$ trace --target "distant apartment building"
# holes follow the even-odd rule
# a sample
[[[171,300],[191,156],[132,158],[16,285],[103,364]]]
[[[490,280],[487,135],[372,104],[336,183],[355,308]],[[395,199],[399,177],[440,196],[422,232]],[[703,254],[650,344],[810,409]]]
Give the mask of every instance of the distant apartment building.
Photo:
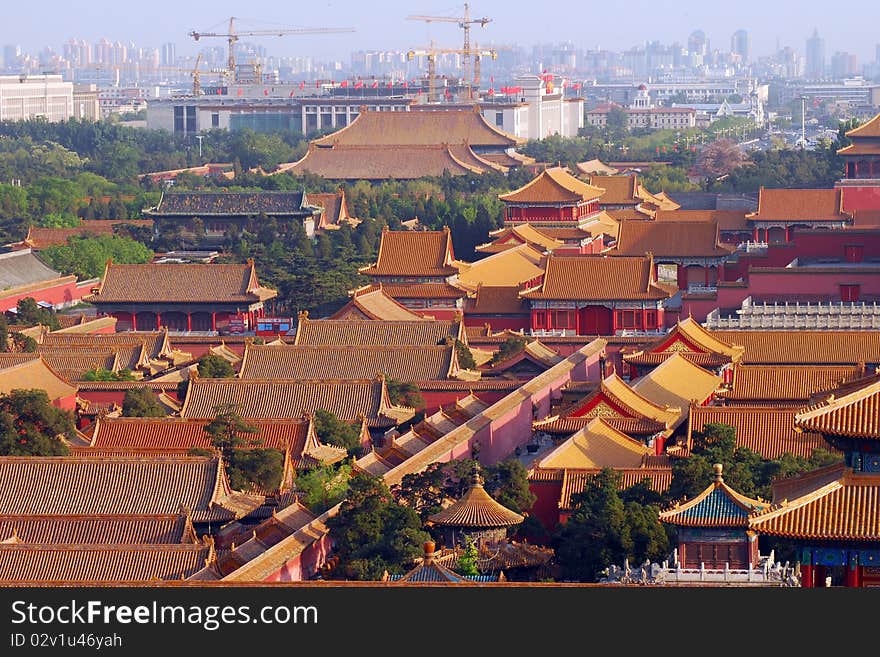
[[[750,50],[750,39],[748,31],[739,28],[731,37],[731,53],[739,56],[744,64],[749,62]]]
[[[51,122],[66,120],[73,116],[73,83],[63,81],[62,75],[0,75],[0,120],[25,120],[42,117]]]
[[[806,62],[805,75],[809,78],[819,78],[823,76],[825,72],[825,42],[818,34],[818,30],[815,29],[813,35],[806,40]]]
[[[802,82],[790,82],[780,85],[775,96],[776,105],[782,106],[805,97],[808,103],[831,102],[839,104],[845,103],[853,107],[875,108],[880,106],[880,85],[868,81],[859,75],[833,83],[806,84]]]
[[[98,93],[96,85],[92,84],[74,84],[73,93],[73,109],[72,118],[83,120],[97,121],[101,116]]]

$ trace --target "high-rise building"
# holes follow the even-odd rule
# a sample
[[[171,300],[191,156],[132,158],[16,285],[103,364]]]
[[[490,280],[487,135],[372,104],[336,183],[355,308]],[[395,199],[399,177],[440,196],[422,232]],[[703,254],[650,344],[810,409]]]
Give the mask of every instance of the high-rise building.
[[[880,44],[877,44],[876,47],[875,57],[875,61],[879,66],[880,64]]]
[[[688,38],[688,50],[691,55],[698,55],[705,56],[709,51],[709,41],[704,32],[699,29],[693,31]]]
[[[3,54],[3,63],[4,67],[9,68],[15,67],[21,54],[21,50],[20,46],[13,44],[4,45]]]
[[[734,54],[739,55],[743,63],[748,63],[750,52],[750,40],[748,31],[744,29],[739,29],[731,36],[731,53]]]
[[[854,76],[857,71],[857,59],[855,54],[839,51],[834,53],[831,59],[831,73],[832,77],[838,79]]]
[[[174,43],[169,42],[162,45],[161,54],[161,66],[176,66],[176,47]]]
[[[814,29],[813,35],[806,40],[806,66],[805,75],[810,78],[818,78],[823,76],[825,71],[825,42],[818,34],[818,30]]]
[[[26,120],[34,118],[43,118],[51,122],[66,120],[73,115],[73,84],[62,80],[62,75],[23,75],[14,75],[0,76],[0,120]]]

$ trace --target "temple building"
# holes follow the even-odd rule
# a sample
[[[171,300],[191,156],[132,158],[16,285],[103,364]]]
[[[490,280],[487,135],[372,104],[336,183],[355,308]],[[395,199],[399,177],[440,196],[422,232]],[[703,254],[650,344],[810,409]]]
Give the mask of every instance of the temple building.
[[[722,341],[704,328],[690,316],[683,320],[679,320],[669,333],[646,346],[639,348],[625,348],[621,350],[622,361],[628,366],[630,379],[633,379],[662,363],[676,352],[698,366],[718,372],[728,370],[730,364],[739,362],[743,355],[744,350],[743,346]]]
[[[675,526],[678,542],[676,567],[719,570],[727,568],[738,570],[750,570],[759,564],[757,535],[749,526],[750,516],[755,512],[765,509],[769,503],[749,498],[737,492],[724,483],[722,464],[714,464],[714,482],[700,494],[690,500],[677,504],[672,508],[661,512],[659,517],[662,522]]]
[[[126,227],[132,227],[136,229],[147,229],[151,234],[153,229],[153,220],[143,220],[119,219],[116,220],[97,219],[93,220],[81,220],[76,227],[69,227],[55,228],[30,225],[21,246],[37,250],[44,249],[50,246],[65,246],[69,238],[74,236],[83,237],[106,235],[112,235],[118,232],[125,233]]]
[[[371,285],[355,291],[355,295],[379,288],[405,308],[421,316],[440,320],[453,318],[462,310],[467,292],[453,284],[457,278],[460,268],[454,254],[451,234],[448,227],[438,231],[389,231],[386,226],[383,230],[376,263],[359,269],[359,273],[371,278]]]
[[[50,403],[54,406],[63,410],[73,410],[76,406],[78,388],[47,364],[45,359],[38,354],[28,353],[1,353],[0,358],[0,394],[8,394],[17,389],[33,389],[45,391]]]
[[[342,226],[346,224],[353,228],[360,224],[361,220],[351,215],[348,206],[344,190],[340,189],[334,193],[309,193],[308,198],[309,204],[323,209],[317,222],[310,231],[307,224],[306,232],[310,235],[327,231],[339,230]]]
[[[658,280],[675,283],[680,290],[691,292],[706,292],[716,289],[717,282],[724,279],[724,263],[735,252],[735,248],[721,243],[717,223],[636,221],[623,221],[620,225],[616,244],[603,253],[613,256],[642,256],[650,253],[653,257]]]
[[[349,125],[331,134],[312,141],[305,156],[297,162],[281,166],[287,171],[297,174],[308,172],[332,180],[397,180],[421,178],[427,176],[479,174],[505,171],[534,161],[530,158],[517,154],[514,149],[526,141],[506,133],[488,123],[477,110],[386,112],[362,111]]]
[[[442,535],[442,544],[449,547],[457,545],[464,546],[468,538],[478,545],[486,543],[497,543],[506,541],[508,531],[525,520],[523,516],[508,509],[496,501],[485,491],[481,474],[476,465],[470,488],[460,499],[436,514],[429,516],[428,520],[431,526]]]
[[[836,152],[846,162],[845,178],[836,182],[836,187],[843,192],[843,208],[850,212],[863,210],[872,211],[880,210],[880,113],[866,123],[846,132],[846,136],[852,143]]]
[[[723,342],[743,346],[743,352],[740,362],[744,365],[849,365],[856,366],[863,363],[867,373],[875,372],[880,364],[880,331],[795,330],[730,331],[709,331],[713,337]]]
[[[590,185],[605,190],[598,200],[600,208],[610,212],[611,216],[618,220],[632,219],[641,220],[653,218],[659,209],[678,209],[678,204],[670,200],[659,198],[644,188],[639,181],[636,173],[622,175],[592,175],[589,179]]]
[[[754,235],[753,229],[749,225],[746,219],[747,210],[702,210],[658,209],[654,218],[658,222],[678,222],[715,223],[718,228],[718,238],[721,243],[735,246],[753,239]],[[659,198],[661,194],[654,195]]]
[[[364,321],[354,320],[310,319],[307,312],[302,312],[299,316],[293,344],[299,346],[420,346],[431,347],[445,344],[448,340],[458,340],[467,343],[467,336],[461,321],[434,321],[430,320],[412,321]]]
[[[834,229],[852,225],[853,214],[843,209],[843,193],[840,188],[830,189],[769,189],[762,186],[759,191],[758,210],[745,216],[753,231],[753,241],[758,242],[791,242],[793,231],[808,229]]]
[[[750,518],[750,528],[760,534],[782,538],[798,546],[802,587],[824,587],[829,579],[832,586],[880,586],[880,413],[880,382],[874,382],[853,391],[838,395],[828,394],[823,401],[803,409],[794,417],[795,426],[802,431],[818,433],[831,445],[844,453],[844,462],[774,482],[772,489],[772,507]]]
[[[322,222],[326,211],[323,205],[313,205],[304,192],[270,191],[248,192],[188,192],[165,191],[156,207],[143,210],[143,214],[154,221],[157,233],[166,233],[180,230],[196,237],[201,244],[221,244],[230,230],[240,234],[245,228],[257,233],[261,217],[277,220],[278,231],[285,232],[285,227],[295,222],[303,226],[307,233],[313,235],[317,226]]]
[[[598,200],[604,193],[604,189],[585,183],[572,175],[563,167],[546,168],[535,178],[525,185],[511,192],[499,195],[499,199],[505,204],[504,226],[511,226],[526,223],[539,228],[553,228],[580,227],[596,216],[600,210]]]
[[[350,301],[328,318],[332,320],[355,321],[367,320],[374,321],[425,321],[423,317],[409,310],[389,296],[382,288],[381,284],[377,286],[371,285],[349,291]]]
[[[531,316],[531,334],[536,336],[555,335],[614,335],[626,331],[654,334],[662,329],[664,322],[664,302],[672,293],[658,285],[654,263],[650,257],[552,256],[547,259],[544,277],[539,285],[524,290],[519,296],[529,301]]]
[[[165,326],[174,331],[217,331],[229,326],[230,319],[243,315],[246,328],[254,327],[257,319],[265,314],[265,302],[276,297],[278,292],[260,285],[253,260],[249,260],[247,264],[153,264],[131,265],[107,263],[102,281],[85,300],[97,306],[99,314],[112,315],[117,318],[117,331],[158,330]]]
[[[799,407],[809,403],[816,394],[830,391],[840,386],[863,377],[865,373],[863,366],[815,365],[809,366],[793,365],[742,365],[738,364],[731,367],[726,380],[726,385],[716,393],[716,398],[721,404],[729,406],[756,405],[772,405],[776,407]]]

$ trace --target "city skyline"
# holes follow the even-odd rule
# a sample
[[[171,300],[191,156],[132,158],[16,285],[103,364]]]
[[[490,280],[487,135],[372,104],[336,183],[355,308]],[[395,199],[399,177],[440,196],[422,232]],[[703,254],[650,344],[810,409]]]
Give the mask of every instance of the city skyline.
[[[225,32],[230,16],[236,16],[237,31],[283,28],[344,27],[357,30],[346,34],[307,34],[290,37],[244,37],[277,56],[309,55],[323,59],[346,60],[353,50],[403,50],[433,42],[452,48],[461,40],[461,30],[456,24],[407,20],[407,15],[456,16],[463,14],[463,4],[446,5],[385,2],[379,8],[346,1],[296,7],[296,12],[269,7],[257,17],[239,17],[240,3],[219,0],[207,8],[159,0],[139,7],[137,12],[120,16],[118,3],[97,0],[83,7],[51,2],[49,11],[32,20],[32,9],[24,5],[5,8],[6,26],[15,26],[14,32],[2,33],[2,43],[18,45],[25,51],[35,53],[49,46],[58,53],[69,39],[84,39],[93,43],[103,38],[156,49],[173,42],[179,55],[188,55],[210,46],[225,47],[225,38],[204,38],[197,42],[188,35],[190,30]],[[470,5],[471,18],[488,17],[492,22],[472,28],[472,42],[529,46],[570,42],[576,49],[623,51],[650,41],[687,45],[689,35],[697,29],[705,32],[711,50],[730,51],[732,35],[741,28],[749,33],[751,59],[772,54],[779,47],[789,46],[803,54],[815,29],[824,40],[826,59],[839,50],[856,55],[861,64],[874,61],[878,39],[869,22],[852,19],[872,6],[865,0],[851,2],[846,12],[820,14],[811,8],[745,1],[734,7],[708,7],[689,2],[673,15],[660,4],[633,0],[622,17],[619,6],[566,5],[546,14],[526,15],[497,0],[488,0]]]

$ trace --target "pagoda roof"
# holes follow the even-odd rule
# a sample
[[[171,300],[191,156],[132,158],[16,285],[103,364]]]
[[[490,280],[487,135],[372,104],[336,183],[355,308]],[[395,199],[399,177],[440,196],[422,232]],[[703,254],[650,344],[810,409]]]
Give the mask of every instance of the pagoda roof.
[[[36,389],[45,391],[50,401],[56,400],[73,396],[77,394],[77,387],[73,385],[57,372],[38,354],[35,358],[24,359],[14,358],[8,366],[4,366],[3,360],[0,360],[0,394],[8,394],[16,389]]]
[[[386,227],[382,233],[376,264],[359,269],[359,273],[369,276],[410,276],[437,277],[458,274],[452,243],[452,237],[448,227],[438,231],[391,231]]]
[[[508,509],[493,499],[485,490],[480,476],[476,473],[469,489],[460,499],[441,511],[430,516],[428,520],[435,525],[453,527],[469,528],[510,527],[520,523],[524,520],[523,516]]]
[[[793,222],[801,220],[811,222],[822,221],[836,222],[852,220],[852,214],[843,210],[843,196],[841,188],[823,189],[770,189],[762,186],[759,191],[758,208],[756,212],[746,214],[746,219],[752,221],[780,221]]]
[[[487,253],[496,253],[517,247],[524,244],[528,244],[541,251],[550,251],[564,244],[561,240],[551,235],[547,229],[534,227],[528,222],[509,227],[505,227],[489,233],[490,237],[494,238],[492,242],[477,246],[476,251]]]
[[[340,228],[342,224],[348,224],[353,227],[361,223],[361,219],[350,216],[344,190],[341,189],[334,193],[309,193],[308,198],[309,204],[323,208],[319,221],[315,228],[319,230],[334,230]]]
[[[619,490],[623,490],[641,483],[646,480],[650,490],[659,493],[665,493],[670,487],[672,480],[672,470],[669,465],[657,467],[613,468],[620,477]],[[558,504],[560,510],[567,511],[573,511],[576,505],[573,498],[584,491],[590,481],[601,473],[602,469],[565,469],[557,472],[561,472],[562,487]]]
[[[176,353],[184,353],[174,349],[166,329],[159,331],[132,331],[108,334],[80,334],[64,332],[50,332],[45,334],[39,344],[38,349],[53,350],[73,350],[78,349],[96,351],[107,349],[122,349],[139,347],[143,349],[146,357],[151,360],[156,359],[172,359]]]
[[[420,321],[389,321],[310,319],[306,314],[300,314],[294,344],[300,346],[425,346],[434,346],[444,344],[447,339],[464,339],[463,324],[459,321],[424,320]]]
[[[855,141],[851,144],[837,151],[838,155],[848,156],[871,155],[875,156],[880,155],[880,143],[876,142],[870,143],[866,141]]]
[[[795,364],[818,365],[872,363],[880,363],[880,331],[807,331],[803,330],[779,331],[762,330],[760,331],[711,331],[711,335],[721,341],[743,346],[744,350],[741,363],[745,365],[756,364]]]
[[[486,368],[487,372],[502,371],[508,369],[524,359],[528,359],[544,367],[551,367],[559,362],[563,360],[558,351],[547,346],[537,339],[533,339],[525,344],[524,348],[518,352],[501,361],[495,363]]]
[[[590,175],[590,185],[605,190],[599,199],[600,205],[639,205],[645,199],[640,196],[638,178],[636,174],[618,175]]]
[[[840,385],[861,377],[865,370],[859,366],[809,366],[797,365],[791,366],[769,365],[735,365],[733,369],[731,386],[716,393],[718,397],[731,401],[755,400],[792,401],[808,402],[814,394],[829,391]]]
[[[544,273],[543,262],[544,256],[543,251],[538,251],[529,244],[522,244],[479,260],[474,263],[462,264],[456,285],[473,292],[480,285],[491,286],[506,286],[517,285],[541,277]]]
[[[652,195],[655,200],[659,202],[658,211],[663,211],[667,212],[679,210],[682,207],[664,191]]]
[[[573,417],[594,417],[613,418],[623,415],[604,402],[604,398],[633,417],[650,419],[662,424],[664,428],[669,428],[680,418],[681,407],[655,403],[624,382],[615,371],[601,380],[599,389],[577,404],[569,415]],[[581,410],[589,406],[598,396],[601,400],[598,405],[585,412]]]
[[[646,456],[653,455],[653,449],[617,430],[600,418],[594,418],[588,425],[581,429],[555,448],[540,460],[538,467],[544,469],[588,469],[609,467],[614,468],[638,468],[644,464]]]
[[[414,409],[392,406],[389,400],[384,376],[370,379],[352,380],[335,380],[323,378],[315,380],[289,380],[275,379],[253,380],[191,378],[180,416],[198,418],[213,417],[218,404],[235,404],[243,418],[286,418],[299,419],[306,413],[313,414],[320,409],[328,410],[346,423],[365,419],[368,426],[389,427],[413,417]]]
[[[212,550],[210,545],[199,544],[118,545],[62,545],[0,544],[0,583],[7,585],[14,583],[52,583],[58,585],[70,585],[74,583],[119,583],[128,582],[145,584],[159,580],[181,580],[196,572],[204,565]]]
[[[729,256],[736,250],[735,247],[720,244],[719,229],[717,223],[687,222],[626,221],[620,223],[616,245],[605,251],[610,255],[636,256],[651,253],[656,257],[692,257],[721,258]]]
[[[824,401],[801,410],[795,417],[795,425],[801,430],[817,432],[826,436],[830,435],[880,440],[880,380],[838,397],[832,393]]]
[[[536,177],[525,185],[509,193],[498,195],[501,201],[509,203],[551,204],[566,203],[578,203],[597,199],[605,192],[602,188],[593,186],[584,182],[572,175],[564,167],[553,167],[545,169]]]
[[[195,543],[197,538],[190,519],[184,509],[177,513],[150,515],[131,514],[111,515],[92,514],[30,515],[0,515],[0,543],[20,543],[46,545],[53,544],[105,544],[114,545],[169,544]]]
[[[446,144],[430,145],[346,145],[316,146],[313,142],[303,158],[286,166],[286,170],[295,174],[308,172],[330,180],[393,180],[416,179],[428,176],[440,177],[447,172],[452,175],[480,174],[497,171],[506,172],[506,168],[489,161],[475,154],[468,145],[452,146]]]
[[[656,403],[682,409],[676,426],[686,420],[691,403],[702,404],[713,395],[722,382],[722,378],[692,363],[677,353],[669,357],[660,365],[634,383],[632,387],[634,391]]]
[[[425,318],[410,311],[392,298],[384,291],[383,286],[381,284],[364,286],[350,292],[351,299],[345,306],[328,318],[332,320],[353,320],[394,321],[426,321]]]
[[[655,215],[656,222],[675,222],[716,223],[720,231],[749,230],[745,210],[683,210],[679,209],[671,210],[660,208]]]
[[[821,470],[773,483],[774,504],[762,513],[757,514],[750,519],[749,528],[762,534],[804,540],[853,541],[880,541],[880,474],[855,473],[842,465],[833,465]],[[794,495],[783,497],[777,497],[777,490],[785,487]]]
[[[390,296],[395,299],[459,299],[467,296],[467,291],[449,283],[446,282],[442,283],[402,283],[398,284],[392,283],[382,283],[383,290]],[[427,308],[424,312],[431,312]]]
[[[523,144],[526,140],[507,133],[493,126],[475,109],[469,108],[464,110],[431,112],[417,111],[395,112],[363,111],[347,126],[311,143],[318,146],[382,146],[394,151],[401,146],[427,146],[445,144],[467,144],[473,147],[494,146],[508,148]]]
[[[132,514],[149,515],[177,513],[182,506],[188,509],[194,522],[227,521],[244,515],[260,505],[263,497],[237,493],[229,488],[222,459],[206,457],[0,457],[0,515]]]
[[[97,292],[83,299],[92,303],[143,303],[156,302],[163,303],[186,302],[219,303],[256,303],[277,297],[277,291],[260,286],[253,261],[243,264],[115,264],[108,260],[103,278]]]
[[[743,353],[743,347],[725,342],[716,337],[690,316],[683,320],[679,320],[669,333],[643,349],[623,354],[624,362],[638,364],[657,365],[663,362],[673,353],[679,353],[693,363],[702,367],[716,367],[729,362],[738,362]]]
[[[243,380],[252,379],[367,379],[382,373],[389,378],[407,382],[447,379],[456,376],[459,369],[454,345],[366,345],[344,346],[332,345],[312,346],[290,345],[265,345],[247,344],[238,377]]]
[[[745,448],[757,453],[764,459],[769,460],[776,459],[787,453],[797,457],[809,459],[816,449],[832,450],[820,434],[813,432],[805,432],[796,428],[794,421],[797,409],[776,408],[761,406],[695,406],[690,407],[687,444],[690,450],[693,433],[702,431],[707,424],[719,423],[734,427],[737,447]]]
[[[153,219],[147,220],[81,220],[79,225],[75,227],[55,228],[49,228],[30,225],[23,244],[36,249],[44,249],[50,246],[62,246],[67,244],[67,240],[73,236],[98,235],[113,235],[115,226],[130,225],[137,227],[153,227]]]
[[[24,249],[0,254],[0,289],[5,297],[10,294],[16,289],[27,287],[63,278],[62,274],[46,265],[31,249]]]
[[[275,215],[299,215],[316,213],[317,208],[310,205],[304,191],[268,191],[262,190],[254,192],[204,191],[168,191],[164,192],[157,206],[144,213],[150,216],[190,216],[207,217]]]
[[[522,291],[521,296],[528,299],[602,301],[621,300],[658,300],[667,298],[671,295],[656,284],[652,259],[648,257],[612,257],[587,255],[583,256],[551,256],[547,258],[544,278],[539,286]],[[612,286],[608,281],[615,281]]]
[[[667,428],[665,424],[649,418],[641,417],[615,417],[607,415],[601,417],[607,425],[621,433],[631,436],[642,436],[646,437],[665,432]],[[554,416],[544,420],[533,422],[533,430],[553,435],[571,435],[583,429],[598,416],[570,416],[564,417]]]
[[[858,138],[880,138],[880,114],[878,114],[865,123],[849,130],[844,135],[849,138],[855,137]]]
[[[769,503],[749,498],[737,492],[726,484],[722,477],[722,464],[715,464],[715,480],[710,486],[691,500],[676,505],[672,508],[661,512],[658,517],[663,522],[674,525],[692,527],[748,527],[750,515],[769,506]]]

